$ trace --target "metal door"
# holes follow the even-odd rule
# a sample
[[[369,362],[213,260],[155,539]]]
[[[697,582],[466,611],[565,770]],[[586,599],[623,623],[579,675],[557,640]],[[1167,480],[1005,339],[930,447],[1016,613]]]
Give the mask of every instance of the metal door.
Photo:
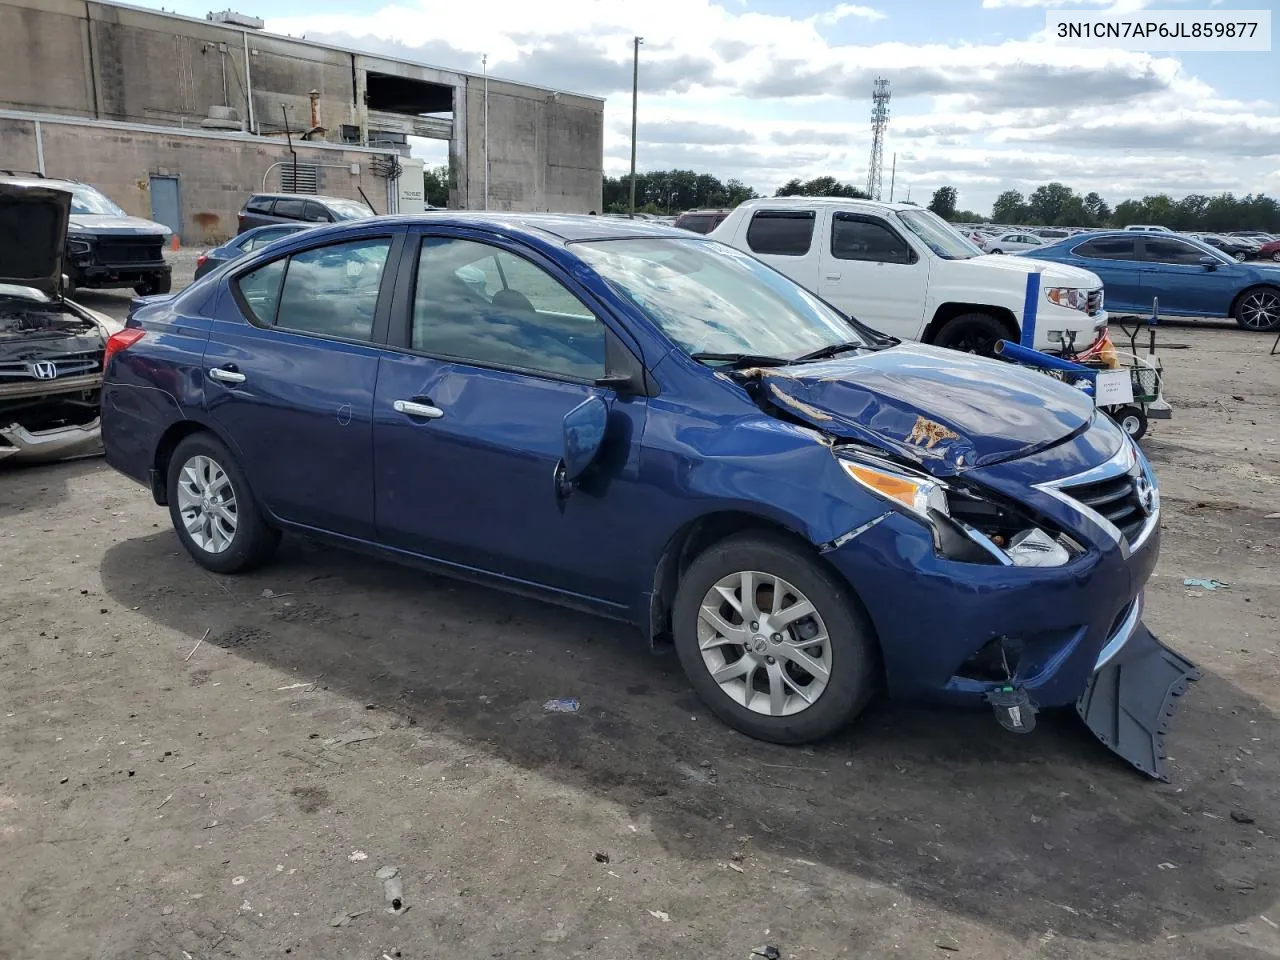
[[[182,222],[179,192],[179,182],[178,177],[150,175],[151,219],[166,226],[181,239],[182,233]]]

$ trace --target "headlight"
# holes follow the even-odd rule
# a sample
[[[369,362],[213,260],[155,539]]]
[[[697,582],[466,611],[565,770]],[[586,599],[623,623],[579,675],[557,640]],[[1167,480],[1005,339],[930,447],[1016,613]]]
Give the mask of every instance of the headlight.
[[[91,248],[90,243],[84,240],[68,239],[67,246],[72,253],[79,254],[84,254],[89,252]]]
[[[940,482],[925,476],[879,463],[874,466],[865,462],[840,459],[841,465],[848,475],[868,490],[903,507],[925,521],[930,522],[929,510],[935,510],[945,515],[949,512],[945,488]]]
[[[1045,288],[1046,299],[1059,306],[1082,311],[1087,309],[1088,290],[1079,288],[1059,287]]]

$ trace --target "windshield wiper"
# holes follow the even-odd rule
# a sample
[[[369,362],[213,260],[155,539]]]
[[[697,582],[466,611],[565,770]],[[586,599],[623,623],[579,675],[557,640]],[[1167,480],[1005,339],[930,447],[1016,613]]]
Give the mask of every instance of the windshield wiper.
[[[859,342],[842,342],[828,345],[795,358],[793,362],[801,363],[830,358],[849,351],[865,349],[873,349],[866,344]]]
[[[795,361],[785,358],[745,353],[717,353],[699,352],[690,354],[691,359],[703,363],[723,363],[732,367],[745,366],[783,366]]]

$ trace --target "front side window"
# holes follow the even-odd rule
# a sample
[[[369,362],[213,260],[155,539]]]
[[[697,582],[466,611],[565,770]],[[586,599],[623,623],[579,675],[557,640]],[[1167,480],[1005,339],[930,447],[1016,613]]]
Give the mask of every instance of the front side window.
[[[350,220],[373,216],[374,212],[370,208],[359,202],[343,199],[327,199],[326,204],[334,220]]]
[[[278,199],[275,204],[274,212],[276,216],[284,217],[292,219],[302,219],[305,208],[305,201],[298,199]]]
[[[843,316],[779,272],[731,246],[691,237],[603,240],[572,243],[570,247],[625,299],[632,303],[687,353],[746,354],[792,359],[824,347],[868,341]]]
[[[273,261],[237,279],[239,293],[260,324],[298,332],[352,340],[370,340],[382,277],[391,243],[390,238],[370,238],[306,250],[292,256]]]
[[[832,256],[838,259],[902,264],[909,264],[912,260],[911,249],[903,238],[879,220],[838,212],[833,217],[831,244]]]
[[[763,255],[800,256],[807,254],[810,248],[815,227],[815,211],[772,211],[762,210],[753,214],[746,236],[747,243],[752,252]]]
[[[1179,240],[1150,236],[1144,239],[1145,254],[1143,259],[1148,262],[1183,265],[1198,265],[1202,257],[1211,255],[1200,248]]]
[[[330,218],[329,214],[323,206],[318,203],[309,200],[305,205],[304,215],[304,219],[309,222],[329,222]]]
[[[472,363],[589,381],[597,380],[605,375],[605,330],[597,318],[572,292],[543,268],[504,249],[469,240],[425,236],[420,251],[411,334],[413,350]]]

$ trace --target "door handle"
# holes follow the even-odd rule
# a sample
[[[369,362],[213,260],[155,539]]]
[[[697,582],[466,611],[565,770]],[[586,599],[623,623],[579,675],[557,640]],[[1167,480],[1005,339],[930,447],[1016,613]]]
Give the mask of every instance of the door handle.
[[[825,280],[833,280],[833,281],[841,279],[841,274],[827,274],[823,276]]]
[[[235,370],[224,367],[213,368],[208,371],[209,378],[228,384],[237,384],[244,383],[247,379],[245,375]]]
[[[393,404],[393,410],[408,416],[429,419],[437,419],[444,416],[444,412],[439,408],[428,403],[409,400],[396,400]]]

